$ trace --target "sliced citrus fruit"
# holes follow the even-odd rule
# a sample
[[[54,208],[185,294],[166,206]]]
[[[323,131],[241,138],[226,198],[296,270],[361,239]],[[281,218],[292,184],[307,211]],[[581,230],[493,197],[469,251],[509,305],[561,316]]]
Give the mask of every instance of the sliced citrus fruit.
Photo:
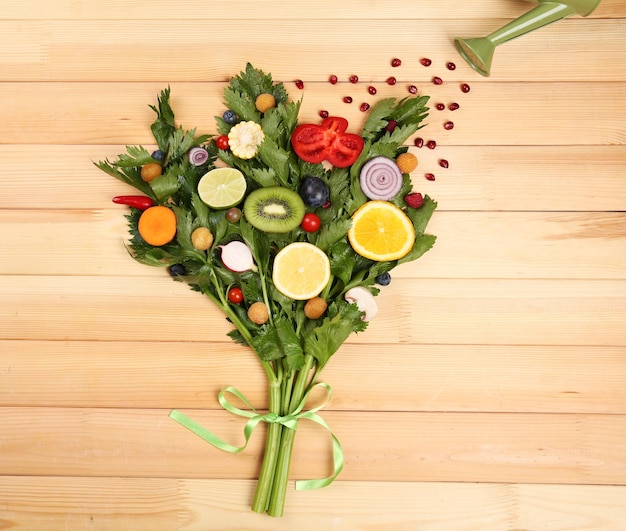
[[[306,242],[294,242],[281,249],[277,254],[274,261],[272,278],[275,286],[283,295],[296,300],[308,300],[318,295],[326,286],[330,279],[330,264],[328,256],[320,249],[314,245]]]
[[[198,184],[198,193],[201,200],[211,207],[217,209],[222,209],[229,208],[239,203],[242,199],[246,190],[246,183],[245,178],[242,172],[234,168],[226,167],[212,169],[206,173],[200,180]]]
[[[348,232],[348,238],[355,252],[364,257],[376,261],[388,261],[400,259],[409,253],[413,246],[416,238],[414,227],[410,219],[400,208],[389,202],[381,200],[373,200],[363,204],[352,216],[352,225]]]

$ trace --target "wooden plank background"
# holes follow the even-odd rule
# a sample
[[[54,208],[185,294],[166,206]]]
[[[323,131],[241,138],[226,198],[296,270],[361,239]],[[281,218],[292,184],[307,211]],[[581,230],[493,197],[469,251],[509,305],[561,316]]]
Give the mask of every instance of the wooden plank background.
[[[27,0],[3,5],[0,20],[0,529],[39,530],[468,530],[626,530],[626,2],[606,0],[587,18],[573,17],[497,48],[491,78],[478,77],[455,53],[452,37],[484,35],[534,6],[519,0],[330,1],[226,0],[219,2]],[[241,440],[241,422],[218,407],[216,392],[230,384],[242,390],[260,409],[268,404],[265,377],[251,354],[228,340],[226,319],[208,302],[159,271],[131,261],[122,244],[125,232],[124,211],[109,200],[129,188],[98,171],[91,162],[117,156],[128,145],[153,142],[149,129],[156,94],[168,84],[180,124],[214,133],[214,116],[222,112],[222,89],[249,61],[284,81],[293,99],[303,97],[303,119],[316,119],[320,108],[346,116],[356,130],[363,119],[358,103],[373,100],[365,88],[374,83],[381,97],[401,94],[413,83],[435,103],[457,101],[462,107],[454,112],[432,110],[422,137],[438,141],[437,150],[410,147],[421,162],[413,177],[415,187],[440,202],[429,230],[439,237],[434,249],[417,262],[401,266],[378,300],[382,311],[365,333],[350,338],[324,372],[335,396],[322,413],[346,449],[346,469],[326,490],[288,493],[286,516],[278,520],[249,511],[262,451],[263,426],[244,453],[233,456],[212,448],[166,418],[170,408],[181,408],[232,442]],[[298,430],[292,478],[318,477],[328,472],[330,451],[327,435],[304,423]],[[395,88],[383,83],[390,74],[399,77]],[[404,60],[401,69],[389,67],[393,56]],[[326,82],[332,72],[342,79],[335,87]],[[350,74],[360,75],[357,87],[346,82]],[[456,122],[452,132],[442,129],[447,118]],[[352,106],[340,101],[348,93],[356,98]],[[434,60],[428,69],[419,64],[422,56]],[[445,79],[441,87],[431,84],[434,74]],[[459,90],[463,81],[472,85],[468,95]],[[437,165],[441,157],[451,164],[446,171]]]

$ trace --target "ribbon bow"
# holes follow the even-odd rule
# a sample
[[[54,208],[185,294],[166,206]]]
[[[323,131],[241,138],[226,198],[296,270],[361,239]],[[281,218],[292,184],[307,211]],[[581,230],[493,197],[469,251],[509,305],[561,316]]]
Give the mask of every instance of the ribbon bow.
[[[260,422],[280,424],[291,430],[296,430],[299,419],[306,419],[317,423],[327,430],[331,436],[333,447],[333,475],[321,479],[299,480],[295,482],[295,490],[310,490],[322,488],[333,482],[342,470],[344,461],[343,451],[340,443],[326,422],[317,412],[325,406],[332,396],[332,389],[327,383],[317,383],[308,390],[292,413],[282,416],[270,412],[262,414],[255,409],[240,391],[233,387],[229,386],[220,391],[218,395],[218,401],[224,409],[236,415],[248,418],[243,430],[245,441],[242,446],[234,446],[226,442],[179,411],[173,409],[168,416],[217,448],[232,453],[239,453],[246,448],[253,431]],[[304,407],[309,394],[317,387],[323,388],[327,394],[325,401],[317,407],[304,411]],[[225,396],[226,392],[233,395],[241,400],[251,410],[243,410],[230,403]]]

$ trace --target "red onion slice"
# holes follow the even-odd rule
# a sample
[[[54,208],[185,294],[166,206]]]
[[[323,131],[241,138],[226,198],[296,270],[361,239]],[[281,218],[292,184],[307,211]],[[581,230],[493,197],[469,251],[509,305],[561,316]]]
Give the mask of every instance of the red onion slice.
[[[188,154],[190,163],[195,166],[200,166],[207,162],[209,157],[208,153],[204,148],[198,147],[194,147],[189,150]]]
[[[364,193],[369,199],[376,200],[389,200],[398,194],[402,187],[403,179],[402,174],[394,160],[388,158],[383,156],[379,156],[373,158],[364,164],[360,173],[360,185]]]

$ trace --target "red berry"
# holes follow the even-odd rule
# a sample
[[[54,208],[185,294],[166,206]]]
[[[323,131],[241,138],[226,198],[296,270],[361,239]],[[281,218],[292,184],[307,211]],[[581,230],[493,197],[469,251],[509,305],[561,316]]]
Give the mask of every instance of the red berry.
[[[393,67],[399,67],[401,64],[401,60],[398,58],[394,58],[393,60],[392,58],[391,65]]]
[[[368,89],[369,94],[374,95],[377,93],[377,89],[373,86],[369,86]]]
[[[426,173],[425,176],[426,179],[430,181],[434,181],[435,179],[435,175],[432,173]]]
[[[365,102],[360,105],[360,111],[365,112],[370,108],[370,104]]]
[[[303,89],[304,87],[304,82],[301,80],[297,80],[296,79],[295,84],[298,89]]]
[[[454,102],[449,104],[449,110],[454,111],[460,108],[460,105],[458,103]]]
[[[405,196],[404,200],[407,205],[412,208],[420,208],[423,204],[423,198],[422,194],[417,192],[413,192]]]
[[[448,121],[444,123],[444,129],[448,130],[452,130],[454,128],[454,124],[452,121]]]
[[[433,84],[437,85],[441,85],[443,84],[443,80],[440,77],[436,76],[432,78],[432,80]]]
[[[427,147],[432,150],[436,148],[437,145],[435,140],[429,140],[426,144]]]
[[[470,88],[469,84],[465,83],[462,83],[460,87],[462,92],[464,93],[468,93],[470,92]]]
[[[412,94],[417,94],[418,90],[416,86],[414,85],[409,85],[407,91]]]
[[[229,147],[229,143],[228,136],[226,135],[220,135],[215,140],[217,148],[223,150],[227,150]]]
[[[439,161],[439,165],[443,168],[448,168],[449,166],[449,162],[445,159],[440,159]]]
[[[301,226],[304,231],[309,233],[317,231],[321,225],[321,221],[319,217],[314,213],[309,212],[305,214],[301,223]]]
[[[329,117],[329,112],[326,110],[320,110],[319,112],[319,116],[323,119],[325,119]]]
[[[424,139],[420,137],[416,137],[414,141],[414,145],[419,148],[422,148],[424,144]]]
[[[445,105],[442,103],[437,103],[436,105],[436,109],[441,111],[445,109]]]
[[[345,96],[343,99],[344,103],[352,103],[353,100],[352,97],[349,96]]]
[[[447,65],[446,64],[448,70],[452,70],[451,71],[456,69],[456,64],[452,62],[448,62]]]
[[[432,63],[432,61],[430,59],[426,58],[422,58],[420,61],[421,64],[426,67],[430,66]]]
[[[390,133],[394,131],[397,125],[397,121],[393,120],[389,120],[389,121],[385,127],[385,130]]]
[[[329,78],[329,82],[334,85],[335,84],[338,82],[338,77],[335,75],[331,75]]]
[[[351,75],[349,79],[350,83],[354,84],[358,83],[358,81],[359,79],[357,75]]]
[[[228,292],[228,298],[230,302],[234,304],[238,304],[242,303],[244,299],[242,290],[237,287],[233,287],[235,288],[231,288]]]
[[[392,77],[387,78],[386,82],[387,84],[392,86],[396,84],[397,81],[395,77],[391,76]]]

